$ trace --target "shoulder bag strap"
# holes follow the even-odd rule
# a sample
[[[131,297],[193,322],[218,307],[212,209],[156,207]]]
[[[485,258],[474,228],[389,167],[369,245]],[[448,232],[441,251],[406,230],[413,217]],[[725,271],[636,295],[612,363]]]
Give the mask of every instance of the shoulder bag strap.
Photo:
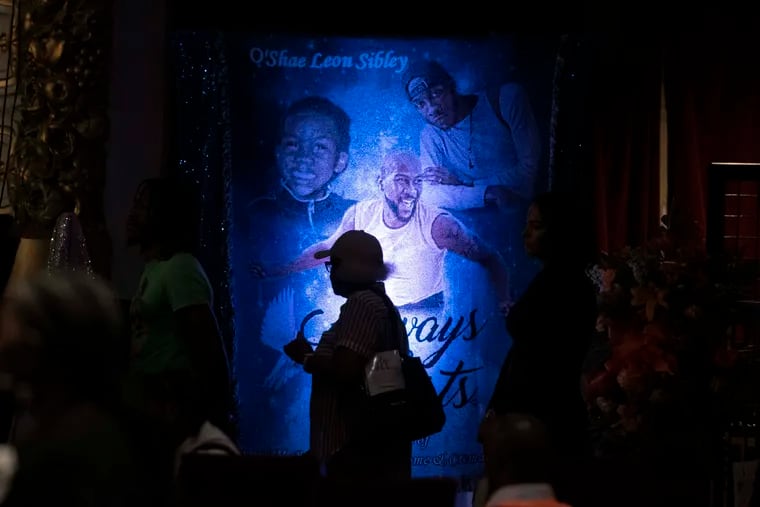
[[[382,298],[388,310],[388,321],[385,330],[386,335],[384,342],[386,348],[383,350],[391,350],[396,349],[401,350],[401,342],[396,329],[397,318],[401,318],[398,315],[397,310],[388,296],[382,292],[376,289],[370,289]]]

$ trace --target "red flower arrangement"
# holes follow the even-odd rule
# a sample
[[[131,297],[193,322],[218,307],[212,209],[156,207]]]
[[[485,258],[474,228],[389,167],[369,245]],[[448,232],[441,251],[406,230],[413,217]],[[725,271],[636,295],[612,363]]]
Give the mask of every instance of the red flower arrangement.
[[[678,436],[685,436],[684,425],[697,418],[697,405],[704,402],[703,393],[708,392],[715,365],[716,351],[722,350],[737,285],[730,283],[733,266],[729,263],[715,263],[705,255],[697,238],[663,227],[661,236],[642,246],[603,255],[599,263],[586,271],[598,288],[597,342],[587,358],[582,387],[591,421],[597,455],[637,450],[674,443]]]

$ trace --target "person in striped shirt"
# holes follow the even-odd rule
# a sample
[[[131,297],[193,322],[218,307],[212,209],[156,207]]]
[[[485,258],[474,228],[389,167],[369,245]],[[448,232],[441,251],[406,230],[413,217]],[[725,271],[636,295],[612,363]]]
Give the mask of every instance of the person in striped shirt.
[[[388,434],[378,434],[368,437],[352,423],[352,411],[359,399],[351,395],[362,382],[366,365],[375,353],[385,349],[381,344],[389,326],[397,326],[396,333],[400,342],[400,353],[408,354],[408,343],[406,331],[395,307],[386,294],[383,281],[387,277],[390,267],[383,261],[383,251],[377,238],[362,230],[349,230],[339,237],[328,250],[317,251],[314,256],[320,259],[330,258],[326,263],[334,293],[346,299],[335,322],[321,337],[316,349],[312,350],[312,346],[301,333],[284,347],[285,354],[303,366],[305,372],[312,375],[312,384],[310,404],[310,452],[319,460],[328,479],[353,483],[370,481],[401,480],[411,478],[411,442]]]

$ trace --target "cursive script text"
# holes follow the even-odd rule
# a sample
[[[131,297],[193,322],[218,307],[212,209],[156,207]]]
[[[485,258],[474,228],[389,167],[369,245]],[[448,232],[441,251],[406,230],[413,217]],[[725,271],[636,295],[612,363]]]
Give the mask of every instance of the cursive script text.
[[[357,55],[343,54],[327,54],[320,52],[315,52],[307,55],[299,54],[292,54],[286,49],[273,49],[254,47],[249,50],[249,58],[257,67],[278,68],[342,69],[353,68],[358,70],[379,69],[390,69],[398,73],[404,72],[408,64],[409,57],[405,55],[398,55],[393,50],[383,51],[364,52]]]
[[[476,402],[477,389],[473,388],[472,392],[468,393],[467,380],[470,374],[482,369],[482,367],[471,368],[467,369],[464,368],[464,362],[460,360],[453,371],[440,370],[440,374],[448,379],[445,385],[441,390],[439,395],[443,401],[443,405],[446,406],[453,403],[453,408],[464,408],[467,404]]]
[[[433,316],[420,320],[413,316],[410,320],[403,319],[408,329],[408,335],[421,343],[426,342],[430,343],[437,342],[442,345],[422,361],[426,368],[431,368],[439,361],[453,342],[461,335],[464,341],[474,340],[484,326],[478,327],[475,316],[477,308],[470,312],[466,327],[464,327],[465,317],[460,317],[452,328],[453,317],[449,316],[443,324],[439,325],[438,319]]]

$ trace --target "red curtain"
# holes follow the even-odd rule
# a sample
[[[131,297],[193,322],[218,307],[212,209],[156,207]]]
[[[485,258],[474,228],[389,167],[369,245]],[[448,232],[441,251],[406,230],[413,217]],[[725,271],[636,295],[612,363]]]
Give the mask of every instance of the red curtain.
[[[668,112],[668,160],[671,207],[696,224],[705,232],[707,191],[707,168],[711,162],[760,162],[760,35],[747,32],[722,33],[718,32],[697,32],[672,34],[665,45],[665,71],[666,101]]]
[[[659,199],[659,135],[662,55],[660,42],[622,37],[612,40],[600,41],[594,60],[590,94],[593,149],[594,194],[596,207],[596,227],[598,244],[602,251],[613,251],[628,245],[639,244],[651,238],[657,230],[660,218]]]

